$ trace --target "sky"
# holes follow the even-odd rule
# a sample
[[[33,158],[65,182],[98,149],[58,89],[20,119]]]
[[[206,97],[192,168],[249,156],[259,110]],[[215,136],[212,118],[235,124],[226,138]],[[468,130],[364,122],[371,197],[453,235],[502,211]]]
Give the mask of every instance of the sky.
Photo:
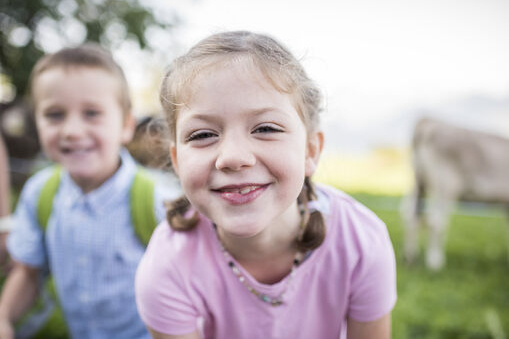
[[[179,46],[183,51],[210,34],[226,30],[245,29],[270,35],[282,42],[299,58],[310,75],[324,92],[326,108],[322,119],[326,135],[336,135],[336,129],[346,129],[353,133],[372,133],[380,126],[392,121],[400,121],[405,114],[414,118],[419,110],[443,110],[438,115],[449,115],[445,107],[458,106],[463,110],[472,97],[498,102],[507,109],[506,127],[500,127],[500,108],[491,125],[498,125],[502,134],[509,129],[509,0],[438,0],[416,1],[390,0],[381,1],[361,0],[357,1],[327,0],[302,1],[296,0],[150,0],[151,5],[159,8],[161,12],[169,7],[176,8],[183,21],[175,33]],[[457,120],[461,120],[461,113],[455,113]],[[471,125],[479,124],[473,120]]]

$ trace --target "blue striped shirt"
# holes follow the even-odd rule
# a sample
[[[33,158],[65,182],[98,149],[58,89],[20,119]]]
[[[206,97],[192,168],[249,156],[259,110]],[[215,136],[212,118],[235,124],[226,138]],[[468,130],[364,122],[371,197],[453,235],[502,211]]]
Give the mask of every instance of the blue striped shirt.
[[[122,150],[121,155],[122,164],[115,174],[98,188],[86,194],[74,183],[67,172],[63,171],[58,191],[54,199],[52,211],[45,237],[37,220],[36,208],[41,189],[52,173],[52,169],[44,169],[32,177],[24,187],[15,213],[16,224],[8,239],[8,248],[13,258],[28,265],[50,270],[55,282],[59,298],[72,338],[151,338],[137,313],[134,291],[134,277],[137,266],[144,252],[144,247],[135,235],[130,215],[129,189],[137,169],[137,165],[126,150]],[[157,219],[161,221],[165,214],[162,202],[176,197],[180,192],[179,188],[155,185],[155,207]]]

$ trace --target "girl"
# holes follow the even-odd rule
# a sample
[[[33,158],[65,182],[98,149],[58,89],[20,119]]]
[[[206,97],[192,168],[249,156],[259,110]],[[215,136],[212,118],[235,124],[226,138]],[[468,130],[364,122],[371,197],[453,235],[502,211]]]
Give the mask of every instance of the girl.
[[[167,222],[157,228],[137,271],[136,289],[139,312],[154,338],[342,338],[390,338],[390,313],[396,299],[394,254],[385,225],[371,212],[344,194],[332,188],[312,185],[310,178],[316,168],[323,143],[323,136],[319,129],[320,94],[299,63],[284,47],[270,37],[248,32],[228,32],[214,35],[200,42],[185,55],[175,60],[163,82],[161,98],[171,132],[171,155],[173,166],[181,181],[185,196],[169,205]]]

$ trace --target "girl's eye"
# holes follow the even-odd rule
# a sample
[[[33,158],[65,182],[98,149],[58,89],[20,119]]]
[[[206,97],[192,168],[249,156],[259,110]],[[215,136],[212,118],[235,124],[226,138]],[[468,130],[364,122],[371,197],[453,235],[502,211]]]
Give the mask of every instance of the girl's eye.
[[[48,120],[55,121],[59,121],[63,119],[64,119],[65,115],[64,112],[60,111],[48,111],[50,112],[46,112],[44,115]]]
[[[260,125],[262,126],[258,126],[253,132],[254,133],[275,133],[282,132],[284,131],[280,128],[273,125]]]
[[[188,142],[198,140],[202,140],[215,137],[216,135],[215,133],[208,131],[196,131],[186,138],[185,141]]]

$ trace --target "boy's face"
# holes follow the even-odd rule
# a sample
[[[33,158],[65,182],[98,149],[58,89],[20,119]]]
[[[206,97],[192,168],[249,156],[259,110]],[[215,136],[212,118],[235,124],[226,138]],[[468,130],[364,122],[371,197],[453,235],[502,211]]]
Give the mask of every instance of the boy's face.
[[[60,164],[67,170],[75,182],[86,192],[93,190],[99,186],[115,173],[120,164],[119,151],[122,145],[130,141],[134,130],[134,118],[129,114],[124,117],[119,101],[119,87],[118,80],[111,74],[99,68],[83,67],[68,68],[54,67],[45,71],[38,76],[34,84],[35,116],[40,140],[43,148],[48,157]]]

